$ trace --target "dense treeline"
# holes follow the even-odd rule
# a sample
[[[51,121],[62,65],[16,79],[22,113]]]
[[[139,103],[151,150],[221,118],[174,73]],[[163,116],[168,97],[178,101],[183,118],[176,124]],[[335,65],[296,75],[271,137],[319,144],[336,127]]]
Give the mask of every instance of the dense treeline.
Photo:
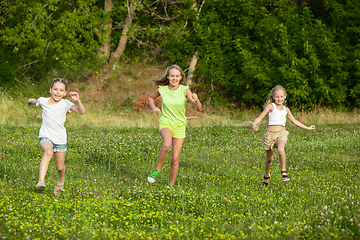
[[[236,103],[241,107],[260,107],[269,91],[275,84],[281,84],[288,90],[289,98],[288,104],[294,107],[304,108],[322,106],[356,108],[360,106],[360,25],[360,2],[356,0],[218,0],[214,1],[196,0],[101,0],[66,1],[47,0],[9,0],[1,2],[0,19],[0,46],[1,54],[0,75],[2,84],[12,82],[17,78],[26,76],[35,80],[50,69],[59,67],[76,68],[80,63],[95,68],[105,61],[114,64],[123,58],[139,61],[158,61],[175,62],[185,69],[189,68],[189,74],[195,74],[194,82],[207,89],[209,96],[223,97]],[[190,71],[196,63],[195,72]]]

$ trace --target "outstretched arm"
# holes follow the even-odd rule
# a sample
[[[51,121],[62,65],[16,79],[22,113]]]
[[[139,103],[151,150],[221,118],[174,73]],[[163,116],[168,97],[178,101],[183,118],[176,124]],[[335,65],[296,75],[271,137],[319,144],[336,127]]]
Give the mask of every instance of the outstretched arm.
[[[186,95],[188,99],[193,105],[196,109],[197,111],[201,111],[202,107],[200,100],[199,100],[197,95],[196,93],[192,93],[190,89],[188,89],[190,88],[186,89]]]
[[[28,104],[31,105],[35,105],[37,101],[35,98],[29,98],[28,100]]]
[[[309,127],[308,127],[297,120],[295,119],[290,110],[287,106],[286,108],[287,112],[287,118],[295,125],[299,127],[307,130],[312,130],[316,128],[314,127],[316,126],[312,125]]]
[[[159,90],[157,89],[149,96],[148,101],[154,115],[155,114],[160,112],[160,109],[159,108],[155,106],[155,99],[160,96]]]
[[[71,91],[70,94],[71,98],[77,103],[77,107],[76,105],[71,106],[70,110],[78,113],[82,115],[86,114],[85,113],[85,109],[83,105],[80,100],[79,94],[77,92],[73,91]]]
[[[261,121],[266,115],[267,114],[273,110],[273,108],[272,104],[268,104],[258,118],[256,118],[252,124],[252,127],[253,131],[257,131],[259,130],[259,126],[258,125]]]

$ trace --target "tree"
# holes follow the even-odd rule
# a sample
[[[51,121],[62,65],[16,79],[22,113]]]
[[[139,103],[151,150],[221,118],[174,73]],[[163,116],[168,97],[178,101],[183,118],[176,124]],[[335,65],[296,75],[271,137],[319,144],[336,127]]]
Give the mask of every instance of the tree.
[[[125,49],[128,37],[127,35],[133,19],[133,17],[135,13],[136,5],[139,2],[136,0],[130,0],[130,4],[128,1],[128,11],[126,15],[125,22],[122,30],[122,34],[120,38],[118,46],[115,51],[111,54],[111,56],[110,60],[116,62],[118,62],[123,53]]]
[[[114,0],[105,0],[104,11],[108,19],[103,23],[102,28],[103,31],[95,30],[97,31],[97,35],[102,44],[98,51],[98,55],[106,60],[109,60],[113,62],[118,62],[120,59],[126,47],[127,42],[130,28],[134,17],[135,12],[137,7],[141,2],[140,0],[134,0],[126,1],[126,8],[123,7],[122,1],[117,1],[115,5]],[[115,40],[113,41],[116,42],[116,37],[111,38],[111,34],[113,30],[117,30],[118,28],[113,29],[113,25],[114,17],[120,29],[122,28],[121,34],[119,38],[117,48],[111,53],[111,40]],[[125,21],[123,24],[120,18],[124,16],[125,14]]]
[[[100,31],[96,29],[95,30],[99,39],[101,43],[101,45],[99,49],[98,50],[98,55],[100,58],[104,58],[108,59],[110,57],[111,49],[111,38],[110,40],[113,23],[113,19],[109,16],[107,22],[102,25],[103,32]],[[114,0],[105,0],[104,8],[104,12],[107,14],[110,13],[114,5]],[[103,40],[102,38],[102,32],[104,36]]]
[[[19,0],[15,1],[1,2],[1,7],[0,14],[1,18],[0,41],[1,45],[11,51],[17,58],[21,69],[29,72],[33,76],[37,75],[39,71],[53,66],[73,68],[77,65],[78,61],[85,60],[86,63],[96,63],[96,52],[93,50],[97,48],[99,43],[94,37],[94,33],[92,29],[100,27],[99,23],[103,14],[101,9],[97,8],[95,0],[83,1],[77,1],[73,0],[65,1],[50,0],[44,1]]]

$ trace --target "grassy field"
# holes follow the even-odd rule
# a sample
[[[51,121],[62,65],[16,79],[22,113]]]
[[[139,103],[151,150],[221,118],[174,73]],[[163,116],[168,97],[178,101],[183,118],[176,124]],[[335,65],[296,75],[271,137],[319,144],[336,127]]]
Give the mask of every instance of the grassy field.
[[[66,160],[66,190],[60,197],[54,197],[52,191],[56,182],[57,174],[52,159],[46,179],[47,189],[45,194],[36,194],[35,187],[38,176],[38,168],[42,154],[37,138],[39,127],[18,127],[6,125],[0,126],[1,135],[0,148],[0,239],[266,239],[360,239],[360,199],[359,195],[360,145],[360,128],[358,124],[320,124],[315,131],[308,131],[292,126],[287,127],[290,133],[287,147],[287,168],[291,182],[281,182],[278,154],[274,159],[269,187],[263,188],[260,183],[264,174],[264,162],[265,152],[262,147],[263,126],[256,134],[248,127],[223,126],[192,127],[187,129],[187,134],[180,160],[180,167],[175,187],[175,192],[169,193],[167,187],[169,172],[169,158],[165,163],[157,182],[151,185],[147,183],[146,178],[154,168],[161,143],[161,138],[156,128],[120,128],[68,127],[68,150]]]

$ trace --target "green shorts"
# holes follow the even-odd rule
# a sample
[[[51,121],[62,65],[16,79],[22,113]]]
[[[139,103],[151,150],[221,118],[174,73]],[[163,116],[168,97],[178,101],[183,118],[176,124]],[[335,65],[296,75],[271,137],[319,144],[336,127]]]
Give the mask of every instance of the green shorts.
[[[160,122],[159,130],[164,129],[162,128],[167,128],[171,130],[173,135],[172,137],[175,138],[185,138],[185,133],[186,125],[179,125],[181,126],[176,125],[172,125],[161,123]]]

